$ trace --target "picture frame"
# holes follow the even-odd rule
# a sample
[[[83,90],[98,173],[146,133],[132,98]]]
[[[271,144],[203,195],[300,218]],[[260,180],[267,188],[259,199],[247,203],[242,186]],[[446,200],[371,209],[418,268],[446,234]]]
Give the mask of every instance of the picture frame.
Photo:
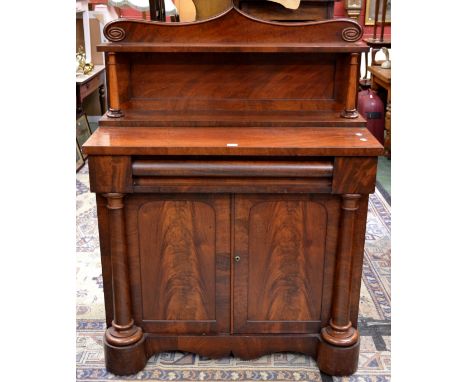
[[[369,26],[370,25],[375,25],[375,13],[376,1],[378,0],[367,0],[366,2],[365,21],[365,25]],[[386,13],[385,24],[391,24],[391,0],[387,0],[387,9]],[[382,14],[383,2],[381,2],[379,12],[379,20],[381,20]]]
[[[82,114],[81,116],[76,119],[76,138],[78,146],[79,146],[80,152],[82,152],[82,148],[83,145],[91,135],[92,133],[87,119],[86,114]],[[86,156],[82,153],[83,159],[86,159]]]
[[[79,146],[78,141],[76,141],[76,171],[79,171],[84,164],[85,162],[83,155]]]

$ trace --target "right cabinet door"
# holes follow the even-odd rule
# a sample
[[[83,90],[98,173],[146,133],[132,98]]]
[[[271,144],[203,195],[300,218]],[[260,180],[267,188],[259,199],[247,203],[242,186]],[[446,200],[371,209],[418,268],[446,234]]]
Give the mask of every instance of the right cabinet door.
[[[319,333],[323,323],[327,322],[329,316],[337,233],[339,217],[339,199],[329,195],[318,196],[310,195],[260,195],[236,195],[234,207],[234,240],[233,289],[234,333]]]

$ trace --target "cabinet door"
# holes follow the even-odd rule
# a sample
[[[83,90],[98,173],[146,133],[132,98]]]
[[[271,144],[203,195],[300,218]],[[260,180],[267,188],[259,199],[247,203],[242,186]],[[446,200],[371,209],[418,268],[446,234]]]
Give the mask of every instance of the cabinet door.
[[[145,196],[129,196],[127,200],[127,224],[134,319],[141,325],[145,332],[154,333],[180,333],[189,334],[228,333],[230,328],[230,275],[230,197],[223,195],[149,195]]]
[[[238,195],[235,202],[234,255],[236,256],[234,264],[234,333],[318,333],[329,308],[333,263],[333,259],[336,241],[339,202],[332,196],[286,195],[255,196]],[[323,294],[325,284],[327,291]]]

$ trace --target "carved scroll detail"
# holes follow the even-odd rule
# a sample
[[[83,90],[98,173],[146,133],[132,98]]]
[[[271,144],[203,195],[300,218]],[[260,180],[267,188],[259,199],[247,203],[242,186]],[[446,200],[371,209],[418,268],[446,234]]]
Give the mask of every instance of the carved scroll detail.
[[[122,40],[126,38],[126,33],[124,29],[123,28],[114,26],[115,27],[111,27],[105,31],[105,37],[109,40],[113,42],[123,41]]]
[[[355,27],[347,27],[342,30],[342,36],[343,40],[349,42],[353,42],[357,41],[361,38],[362,32],[362,30]]]

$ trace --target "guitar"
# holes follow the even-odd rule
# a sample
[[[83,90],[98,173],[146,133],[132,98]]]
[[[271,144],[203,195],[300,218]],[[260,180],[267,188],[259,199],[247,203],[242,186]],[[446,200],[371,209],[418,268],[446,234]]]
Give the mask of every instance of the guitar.
[[[192,22],[196,20],[196,18],[197,14],[195,5],[193,1],[191,0],[173,0],[176,7],[178,11],[179,17],[180,22]]]

